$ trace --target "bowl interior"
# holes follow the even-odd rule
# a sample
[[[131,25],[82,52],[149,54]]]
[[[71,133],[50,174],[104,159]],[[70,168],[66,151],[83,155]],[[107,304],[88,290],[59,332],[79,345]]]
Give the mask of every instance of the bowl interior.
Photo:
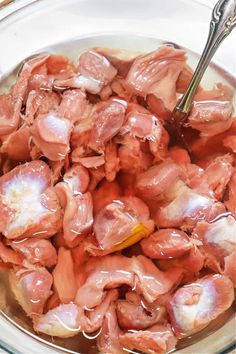
[[[78,37],[51,45],[40,49],[35,52],[47,52],[65,55],[76,61],[80,53],[88,49],[95,47],[106,47],[126,50],[137,54],[148,52],[154,50],[161,45],[171,45],[180,48],[180,44],[167,42],[151,36],[133,35],[126,33],[107,33],[96,35],[89,35]],[[53,338],[41,335],[36,337],[31,327],[30,322],[12,296],[7,279],[3,271],[0,275],[1,296],[0,301],[0,307],[3,312],[1,316],[11,322],[12,326],[16,326],[22,331],[32,336],[46,345],[69,352],[84,353],[89,354],[96,353],[95,345],[95,341],[87,338],[81,335],[65,340]],[[178,353],[191,353],[195,352],[202,353],[218,353],[220,348],[230,345],[234,340],[234,332],[236,307],[234,304],[228,311],[215,321],[212,322],[205,330],[190,338],[180,341],[177,350]],[[215,83],[222,82],[229,85],[235,90],[236,86],[234,77],[223,69],[215,64],[211,64],[204,77],[202,83],[203,87],[211,89]],[[19,67],[17,66],[4,74],[0,83],[0,91],[4,93],[14,81]],[[188,64],[194,69],[200,56],[187,48]],[[88,344],[91,349],[88,351]],[[210,350],[206,351],[207,346]]]

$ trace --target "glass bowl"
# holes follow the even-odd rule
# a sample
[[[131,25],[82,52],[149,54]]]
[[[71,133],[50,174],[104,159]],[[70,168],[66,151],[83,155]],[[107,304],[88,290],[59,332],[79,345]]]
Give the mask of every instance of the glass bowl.
[[[205,4],[209,1],[171,0],[122,0],[116,1],[102,0],[18,0],[3,8],[0,12],[0,46],[2,54],[0,58],[0,82],[4,80],[4,85],[0,83],[0,91],[7,83],[6,78],[19,62],[33,53],[48,50],[58,53],[64,54],[76,59],[81,51],[94,46],[99,46],[126,49],[135,52],[147,52],[153,50],[162,43],[170,42],[189,49],[188,53],[190,66],[195,67],[198,59],[198,55],[203,49],[208,31],[211,14],[211,8]],[[22,313],[17,306],[11,311],[8,306],[12,300],[6,281],[0,272],[0,309],[5,308],[5,314],[0,312],[0,352],[29,354],[75,353],[78,346],[78,338],[71,339],[66,343],[67,349],[62,348],[62,341],[58,340],[51,341],[49,337],[37,337],[22,317]],[[233,353],[235,346],[235,334],[236,324],[235,309],[232,308],[228,313],[220,318],[203,333],[189,339],[182,348],[177,349],[174,353],[203,354],[220,354]],[[211,66],[204,77],[203,85],[207,87],[218,80],[228,82],[235,90],[235,80],[233,76],[236,71],[236,52],[231,49],[235,47],[236,37],[236,31],[225,41],[217,53]],[[83,346],[80,342],[80,351],[87,354],[97,353],[92,346],[89,352],[83,351]],[[220,78],[223,72],[224,79]]]

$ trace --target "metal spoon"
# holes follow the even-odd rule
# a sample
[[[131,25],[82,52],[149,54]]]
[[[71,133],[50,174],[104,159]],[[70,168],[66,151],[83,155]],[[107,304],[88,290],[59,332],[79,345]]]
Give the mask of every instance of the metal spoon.
[[[189,85],[186,91],[174,109],[170,124],[172,129],[182,145],[191,153],[190,149],[184,137],[182,129],[186,121],[191,108],[196,91],[205,72],[213,56],[220,45],[236,25],[236,0],[219,0],[215,6],[212,13],[212,18],[210,24],[210,29],[206,45]]]

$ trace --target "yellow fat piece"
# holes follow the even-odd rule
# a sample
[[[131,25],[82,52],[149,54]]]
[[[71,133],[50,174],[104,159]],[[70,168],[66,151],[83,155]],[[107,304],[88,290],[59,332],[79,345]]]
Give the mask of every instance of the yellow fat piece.
[[[150,234],[150,230],[145,226],[141,223],[139,224],[138,224],[131,230],[131,234],[122,242],[121,243],[117,243],[112,249],[114,251],[118,251],[126,248],[129,247],[138,242],[143,238],[149,235]]]

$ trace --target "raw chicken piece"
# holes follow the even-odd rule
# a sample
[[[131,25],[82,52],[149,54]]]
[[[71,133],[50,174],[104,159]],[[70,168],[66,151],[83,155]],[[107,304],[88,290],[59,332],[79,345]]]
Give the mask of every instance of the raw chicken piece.
[[[158,98],[156,95],[151,93],[152,94],[148,94],[146,98],[147,105],[149,110],[154,114],[161,120],[164,122],[168,121],[171,118],[172,114],[171,110],[167,109],[164,104],[162,100],[163,99]]]
[[[52,244],[49,240],[38,239],[31,238],[33,239],[25,239],[18,241],[12,241],[8,243],[14,250],[21,254],[25,257],[24,264],[27,267],[28,262],[33,265],[39,265],[47,267],[50,267],[56,264],[57,260],[57,255],[56,250]]]
[[[226,135],[223,138],[223,143],[224,147],[229,149],[229,150],[234,152],[235,154],[236,152],[236,118],[234,115],[233,120],[233,122],[229,130],[224,133]]]
[[[68,77],[74,70],[74,66],[72,62],[71,62],[69,58],[62,55],[59,55],[51,54],[48,58],[46,62],[46,68],[45,68],[48,75],[52,75],[56,78]]]
[[[88,145],[90,137],[93,124],[91,113],[92,105],[88,104],[81,120],[75,123],[71,136],[70,142],[72,151],[72,161],[73,163],[73,159],[84,157],[91,155],[91,149],[89,149]]]
[[[6,154],[10,159],[14,161],[21,162],[29,161],[30,159],[30,130],[28,126],[23,125],[16,131],[12,133],[5,139],[4,140],[2,145],[0,149],[0,152]]]
[[[215,199],[209,197],[202,194],[198,193],[184,185],[183,184],[180,188],[176,187],[176,195],[172,202],[171,202],[165,206],[161,206],[157,211],[154,219],[157,226],[164,228],[179,227],[183,230],[190,229],[194,227],[198,221],[203,220],[211,221],[218,215],[224,212],[225,208],[223,204],[215,201]]]
[[[44,333],[48,335],[63,338],[68,338],[74,336],[80,332],[80,328],[78,324],[79,310],[77,306],[72,303],[67,304],[62,304],[50,310],[45,314],[41,316],[35,316],[33,321],[34,325],[34,331]]]
[[[150,219],[148,207],[139,199],[135,197],[123,197],[108,204],[102,209],[99,212],[95,217],[93,230],[100,247],[104,250],[108,250],[120,245],[129,239],[135,237],[135,242],[137,242],[143,237],[151,233],[153,229],[153,223]],[[139,237],[137,237],[139,233]]]
[[[132,292],[127,294],[130,296],[126,296],[126,300],[118,300],[116,303],[116,312],[118,320],[119,326],[123,329],[130,330],[128,329],[137,330],[142,330],[152,326],[157,323],[164,322],[166,321],[165,314],[166,312],[164,306],[158,306],[154,309],[150,308],[145,305],[140,297],[136,293]]]
[[[231,178],[228,185],[227,194],[225,198],[224,202],[228,210],[232,212],[236,218],[236,169],[235,167]]]
[[[214,198],[214,194],[212,190],[209,187],[207,179],[207,176],[204,176],[204,169],[200,167],[196,164],[192,164],[191,162],[188,164],[182,164],[181,168],[184,175],[184,179],[188,187],[189,187],[195,191],[210,197],[210,198]]]
[[[187,64],[185,64],[177,80],[176,85],[176,91],[179,93],[185,93],[192,78],[193,74],[193,69]]]
[[[78,69],[79,73],[66,80],[55,80],[54,85],[56,88],[61,87],[65,88],[70,87],[83,89],[93,94],[97,94],[101,91],[103,87],[110,83],[116,75],[117,71],[105,57],[93,51],[88,51],[80,55]]]
[[[50,159],[50,160],[57,161],[63,160],[70,151],[70,147],[69,142],[72,129],[72,123],[67,119],[60,117],[57,112],[52,112],[45,115],[38,115],[34,121],[33,125],[31,128],[31,132],[33,139],[33,141],[40,150],[42,151],[43,155]]]
[[[163,46],[154,52],[137,57],[131,67],[126,79],[129,85],[140,95],[146,96],[148,94],[152,93],[164,102],[164,104],[167,109],[172,110],[176,103],[176,81],[185,64],[185,52],[182,50],[175,49],[171,47]]]
[[[225,257],[224,262],[224,270],[223,274],[227,276],[231,279],[233,283],[235,288],[236,288],[236,266],[235,268],[236,260],[236,250],[234,250],[230,255]]]
[[[113,288],[123,285],[127,285],[134,289],[135,288],[141,293],[148,302],[153,302],[163,294],[167,293],[174,285],[178,284],[181,278],[181,271],[171,270],[166,273],[160,271],[152,262],[152,261],[143,256],[129,258],[124,256],[115,255],[117,256],[107,256],[91,258],[83,270],[83,275],[87,274],[87,278],[81,287],[78,289],[75,301],[79,307],[91,309],[100,304],[104,294],[104,289]]]
[[[170,315],[172,327],[177,338],[182,338],[193,334],[203,329],[213,320],[228,309],[231,305],[234,299],[234,294],[233,285],[230,279],[224,275],[215,274],[199,279],[195,282],[184,286],[176,291],[169,302],[168,309]]]
[[[76,195],[80,193],[85,193],[88,187],[90,178],[89,179],[89,174],[87,169],[81,165],[77,164],[73,164],[71,168],[64,174],[63,179],[69,186],[73,194]]]
[[[39,317],[34,316],[34,327],[35,331],[40,332],[47,334],[51,336],[55,336],[65,338],[71,337],[82,331],[89,332],[93,332],[102,327],[103,319],[111,302],[117,299],[118,295],[117,290],[110,290],[107,294],[103,302],[91,311],[87,311],[82,309],[73,303],[60,305],[47,312],[46,314]]]
[[[24,268],[20,268],[17,270],[11,271],[9,281],[10,279],[10,285],[16,299],[26,313],[26,314],[30,316],[36,314],[43,314],[44,305],[51,294],[51,288],[53,280],[51,274],[44,268],[37,268],[30,270]]]
[[[178,269],[172,269],[166,272],[161,272],[153,262],[149,259],[142,255],[138,255],[135,260],[134,256],[133,258],[136,262],[134,263],[133,270],[136,275],[136,286],[137,290],[144,298],[149,304],[153,302],[163,295],[169,292],[173,287],[178,285],[182,278],[182,271]]]
[[[164,229],[155,232],[148,237],[141,241],[141,246],[144,253],[147,256],[154,259],[161,259],[176,258],[182,256],[192,248],[194,247],[194,243],[190,239],[186,233],[177,229]]]
[[[105,148],[105,144],[118,133],[124,121],[125,113],[127,105],[126,101],[117,98],[113,98],[105,102],[100,102],[95,105],[91,113],[91,118],[93,122],[93,125],[89,142],[89,147],[94,150],[98,152],[103,152]]]
[[[41,73],[42,74],[37,73],[35,74],[33,74],[29,80],[29,88],[30,92],[32,90],[52,90],[53,86],[54,78],[52,75],[49,75]]]
[[[104,165],[105,164],[105,160],[104,155],[93,156],[83,157],[78,157],[74,154],[73,153],[72,161],[75,163],[79,163],[84,167],[88,169],[92,168],[96,168],[95,169]]]
[[[53,271],[54,286],[58,294],[61,303],[68,303],[74,300],[77,290],[75,277],[73,260],[72,258],[71,251],[64,248],[60,247],[58,251],[58,258],[56,266]]]
[[[235,147],[236,123],[236,116],[232,117],[233,121],[231,128],[224,132],[210,137],[206,136],[202,136],[190,142],[191,149],[198,160],[203,160],[209,162],[213,158],[220,155],[225,155],[225,154],[234,152]]]
[[[20,99],[15,98],[10,94],[4,94],[0,95],[0,137],[10,134],[15,131],[18,127],[20,122],[20,111],[22,103]]]
[[[72,123],[76,123],[78,121],[82,118],[85,111],[87,105],[86,96],[84,92],[80,90],[68,90],[63,93],[62,100],[60,104],[58,112],[59,116],[69,119]]]
[[[49,168],[43,161],[34,161],[18,166],[0,178],[0,208],[1,212],[0,229],[4,236],[10,239],[30,237],[45,238],[49,237],[56,233],[61,228],[61,212],[58,200],[54,190],[51,186],[51,173]]]
[[[119,327],[117,323],[116,312],[115,304],[111,304],[106,313],[104,318],[103,323],[101,330],[101,334],[98,336],[97,341],[97,345],[100,352],[106,354],[121,354],[128,353],[122,349],[122,347],[119,342],[119,335],[120,331]]]
[[[60,182],[62,183],[57,184],[55,188],[61,204],[64,211],[63,223],[64,237],[67,246],[72,247],[76,246],[80,242],[81,236],[88,234],[91,231],[93,223],[93,208],[92,197],[90,192],[83,194],[74,195],[69,186],[64,182]]]
[[[190,281],[194,281],[199,275],[199,273],[202,269],[204,265],[205,258],[201,252],[198,248],[199,247],[193,247],[189,252],[182,256],[177,258],[171,259],[159,259],[158,261],[158,265],[162,271],[163,270],[167,271],[173,269],[180,270],[183,277],[181,283],[184,284]]]
[[[87,278],[82,286],[78,289],[75,301],[79,307],[86,309],[86,308],[91,309],[95,307],[100,304],[104,295],[104,288],[114,288],[126,284],[132,287],[134,286],[134,275],[131,268],[132,260],[123,256],[105,256],[101,257],[91,258],[87,264],[86,262],[85,269],[82,268],[82,272],[84,276],[87,276]]]
[[[23,259],[21,255],[20,255],[12,249],[10,247],[6,247],[0,240],[0,261],[2,261],[4,263],[9,263],[18,265],[22,265],[22,263]]]
[[[234,95],[234,90],[227,85],[225,85],[222,83],[217,83],[213,89],[211,90],[206,90],[202,89],[199,91],[197,93],[194,98],[195,101],[231,101]]]
[[[19,75],[15,84],[11,90],[9,94],[0,95],[0,136],[8,135],[14,131],[19,127],[20,119],[20,113],[23,101],[24,101],[28,85],[28,81],[31,75],[32,71],[43,64],[47,59],[49,55],[44,55],[29,60],[24,64]]]
[[[121,145],[118,150],[118,155],[120,163],[120,170],[124,172],[130,173],[135,175],[136,174],[144,171],[148,169],[152,165],[153,159],[153,155],[148,151],[143,151],[143,145],[146,143],[142,143],[140,139],[130,136],[132,135],[127,134],[121,139],[115,141]]]
[[[105,316],[110,305],[113,301],[117,300],[118,296],[118,291],[115,289],[111,289],[113,290],[108,291],[105,296],[103,300],[99,305],[92,309],[85,309],[79,308],[79,318],[78,322],[82,331],[90,333],[92,333],[96,331],[102,326],[104,317]]]
[[[130,331],[120,334],[119,337],[120,343],[126,351],[136,349],[146,354],[164,354],[173,350],[177,344],[177,340],[173,333],[170,324],[163,325],[161,324],[157,324],[143,331]]]
[[[100,185],[98,189],[96,189],[93,193],[93,207],[95,216],[102,208],[103,208],[108,204],[109,204],[113,201],[118,199],[119,200],[121,196],[121,189],[119,185],[116,181],[112,182],[108,182],[106,181]]]
[[[121,135],[129,133],[132,137],[136,137],[140,139],[149,141],[149,145],[151,153],[155,156],[156,159],[162,159],[166,153],[167,147],[169,140],[168,135],[161,123],[159,119],[148,111],[143,109],[141,110],[139,106],[135,105],[133,109],[128,107],[126,118],[126,122],[121,129],[120,132]]]
[[[55,111],[58,109],[59,105],[60,99],[59,95],[54,92],[48,91],[42,91],[40,90],[38,91],[33,90],[29,92],[26,104],[25,114],[23,118],[25,123],[29,126],[33,124],[36,115],[43,115],[47,114],[51,111]]]
[[[152,199],[159,199],[162,194],[171,186],[177,181],[181,172],[179,166],[170,160],[165,160],[167,161],[160,163],[162,164],[152,166],[146,171],[138,175],[136,181],[136,187],[138,194],[144,197]]]
[[[231,103],[226,101],[198,101],[193,104],[193,107],[188,118],[188,124],[193,128],[200,131],[203,136],[213,136],[223,132],[230,128],[232,124],[233,120],[232,116],[233,108]]]
[[[95,51],[101,55],[102,55],[107,58],[108,61],[118,70],[118,74],[124,77],[126,76],[133,62],[137,55],[136,53],[131,53],[127,51],[119,49],[96,47],[98,48],[94,48]]]
[[[118,155],[118,151],[117,144],[112,140],[111,140],[106,144],[105,149],[105,175],[106,179],[108,182],[112,182],[115,180],[116,176],[116,175],[119,171],[120,167]]]
[[[102,166],[95,168],[91,168],[89,169],[90,177],[90,183],[88,189],[91,192],[93,192],[99,183],[102,181],[105,176],[105,171],[104,166]]]
[[[111,84],[111,88],[114,94],[119,97],[125,99],[126,101],[130,101],[133,95],[133,91],[124,78],[117,76],[113,79],[113,80]]]
[[[193,232],[193,236],[203,243],[202,250],[204,251],[206,258],[206,265],[212,269],[216,272],[223,273],[225,266],[226,257],[231,256],[236,250],[236,222],[235,218],[231,215],[222,215],[219,219],[211,223],[207,223],[206,221],[199,222]],[[230,258],[227,258],[227,263],[229,267]]]

